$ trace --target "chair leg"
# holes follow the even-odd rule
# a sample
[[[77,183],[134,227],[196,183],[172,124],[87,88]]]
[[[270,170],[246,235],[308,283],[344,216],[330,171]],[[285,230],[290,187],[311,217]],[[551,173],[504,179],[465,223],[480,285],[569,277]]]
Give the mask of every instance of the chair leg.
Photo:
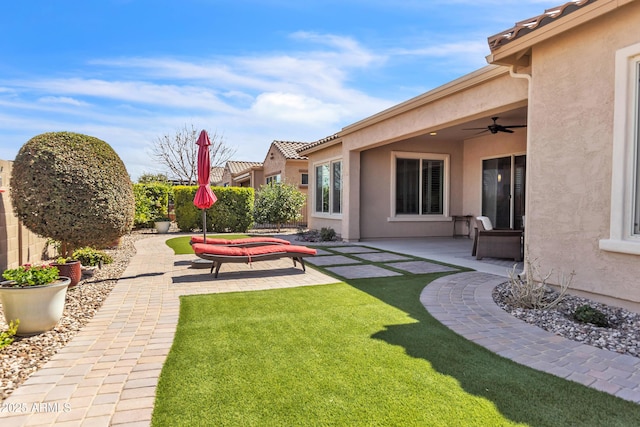
[[[222,264],[219,260],[216,264],[215,274],[214,278],[217,278],[218,276],[219,271]]]

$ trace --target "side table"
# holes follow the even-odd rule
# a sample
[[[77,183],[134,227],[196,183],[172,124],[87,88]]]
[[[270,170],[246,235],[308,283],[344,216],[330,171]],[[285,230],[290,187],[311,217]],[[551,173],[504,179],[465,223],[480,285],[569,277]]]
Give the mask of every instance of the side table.
[[[453,238],[460,237],[465,237],[470,238],[471,230],[471,221],[472,215],[453,215]],[[457,233],[457,229],[456,224],[459,222],[466,224],[466,228],[467,234],[461,233],[462,234]],[[462,231],[464,231],[464,225]]]

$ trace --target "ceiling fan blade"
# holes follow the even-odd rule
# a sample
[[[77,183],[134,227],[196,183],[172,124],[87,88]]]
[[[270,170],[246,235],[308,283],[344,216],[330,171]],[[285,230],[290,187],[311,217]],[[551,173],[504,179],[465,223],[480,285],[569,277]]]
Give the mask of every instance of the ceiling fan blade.
[[[488,130],[487,127],[480,127],[478,128],[464,128],[461,130]]]
[[[527,127],[527,125],[511,125],[509,126],[501,126],[504,128],[508,128],[506,129],[513,128],[520,128]]]
[[[514,133],[514,131],[506,128],[507,127],[503,127],[497,130],[500,132],[510,133]]]

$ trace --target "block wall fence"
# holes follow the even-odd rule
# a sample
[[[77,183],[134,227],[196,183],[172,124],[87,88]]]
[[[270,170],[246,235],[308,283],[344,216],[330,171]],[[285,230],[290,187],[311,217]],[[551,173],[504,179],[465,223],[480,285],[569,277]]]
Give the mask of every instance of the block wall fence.
[[[14,268],[20,265],[30,263],[37,263],[48,257],[46,239],[35,234],[26,229],[18,220],[18,218],[14,215],[10,197],[10,181],[12,166],[12,161],[0,160],[0,273],[8,268]]]

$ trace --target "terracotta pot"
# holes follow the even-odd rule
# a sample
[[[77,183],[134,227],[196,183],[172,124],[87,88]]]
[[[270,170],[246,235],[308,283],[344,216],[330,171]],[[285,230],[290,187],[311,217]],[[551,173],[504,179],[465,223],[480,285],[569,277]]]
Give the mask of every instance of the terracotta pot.
[[[82,277],[81,261],[68,261],[63,264],[56,263],[52,263],[52,265],[59,269],[59,276],[69,277],[71,281],[69,287],[73,288],[78,284]]]

